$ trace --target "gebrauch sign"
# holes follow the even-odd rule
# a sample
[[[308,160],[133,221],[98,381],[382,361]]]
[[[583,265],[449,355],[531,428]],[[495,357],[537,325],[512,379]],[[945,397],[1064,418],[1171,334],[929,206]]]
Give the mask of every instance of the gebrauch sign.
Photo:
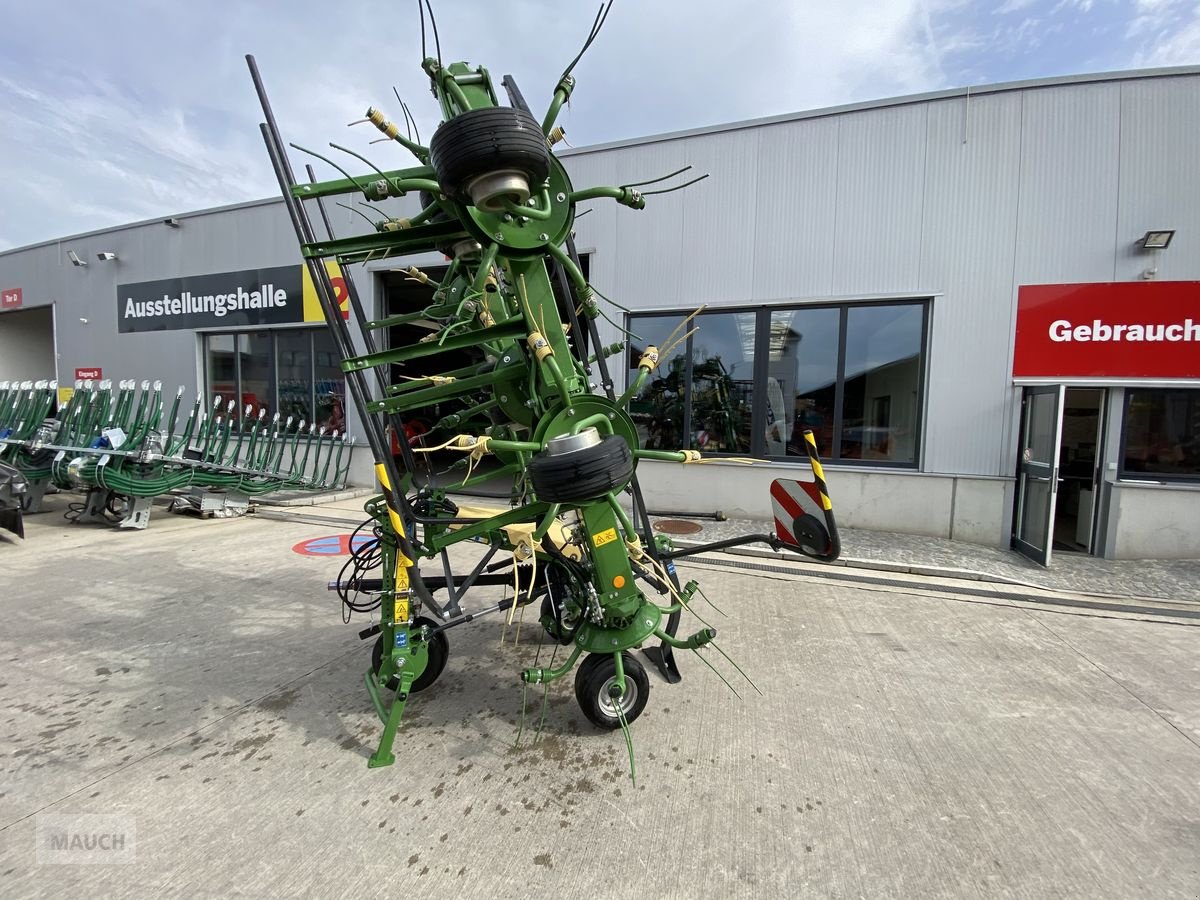
[[[1110,283],[1020,286],[1013,366],[1013,378],[1109,378],[1200,378],[1200,282],[1124,282]]]

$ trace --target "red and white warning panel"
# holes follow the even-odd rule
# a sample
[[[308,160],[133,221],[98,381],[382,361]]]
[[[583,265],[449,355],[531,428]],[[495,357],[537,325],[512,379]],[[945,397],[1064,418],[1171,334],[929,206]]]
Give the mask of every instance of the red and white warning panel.
[[[805,445],[814,480],[805,482],[793,480],[777,479],[771,483],[770,490],[776,534],[779,540],[807,555],[825,561],[832,561],[840,555],[840,542],[822,466],[817,450],[814,435],[808,430],[804,431]]]
[[[822,504],[822,493],[817,483],[778,479],[771,483],[770,490],[776,534],[780,540],[801,550],[807,555],[824,559],[832,559],[836,555],[833,539],[825,522],[826,512]]]

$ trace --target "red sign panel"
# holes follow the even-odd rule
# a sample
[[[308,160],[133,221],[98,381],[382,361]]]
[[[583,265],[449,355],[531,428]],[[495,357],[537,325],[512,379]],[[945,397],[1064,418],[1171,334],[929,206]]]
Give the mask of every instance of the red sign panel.
[[[0,309],[10,309],[21,308],[23,301],[22,288],[10,288],[0,291]]]
[[[91,368],[76,368],[74,371],[74,376],[76,380],[97,380],[102,378],[102,369],[99,367]]]
[[[1013,370],[1014,378],[1200,378],[1200,282],[1144,282],[1020,286],[1019,291]]]

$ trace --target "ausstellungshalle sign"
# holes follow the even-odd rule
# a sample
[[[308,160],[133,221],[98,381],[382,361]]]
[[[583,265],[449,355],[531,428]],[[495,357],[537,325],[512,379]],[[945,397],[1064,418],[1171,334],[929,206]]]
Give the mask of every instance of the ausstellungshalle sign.
[[[118,331],[122,333],[284,324],[304,321],[302,267],[294,265],[118,285],[117,290]]]

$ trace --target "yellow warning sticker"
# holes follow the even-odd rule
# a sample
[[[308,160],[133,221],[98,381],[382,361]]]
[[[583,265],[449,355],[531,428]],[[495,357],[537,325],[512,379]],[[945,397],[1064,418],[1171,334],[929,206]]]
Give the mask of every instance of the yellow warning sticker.
[[[598,548],[617,540],[617,533],[615,528],[610,528],[602,532],[595,534],[592,539],[594,546]]]
[[[398,623],[408,621],[410,614],[410,601],[397,599],[394,604],[394,621]]]

